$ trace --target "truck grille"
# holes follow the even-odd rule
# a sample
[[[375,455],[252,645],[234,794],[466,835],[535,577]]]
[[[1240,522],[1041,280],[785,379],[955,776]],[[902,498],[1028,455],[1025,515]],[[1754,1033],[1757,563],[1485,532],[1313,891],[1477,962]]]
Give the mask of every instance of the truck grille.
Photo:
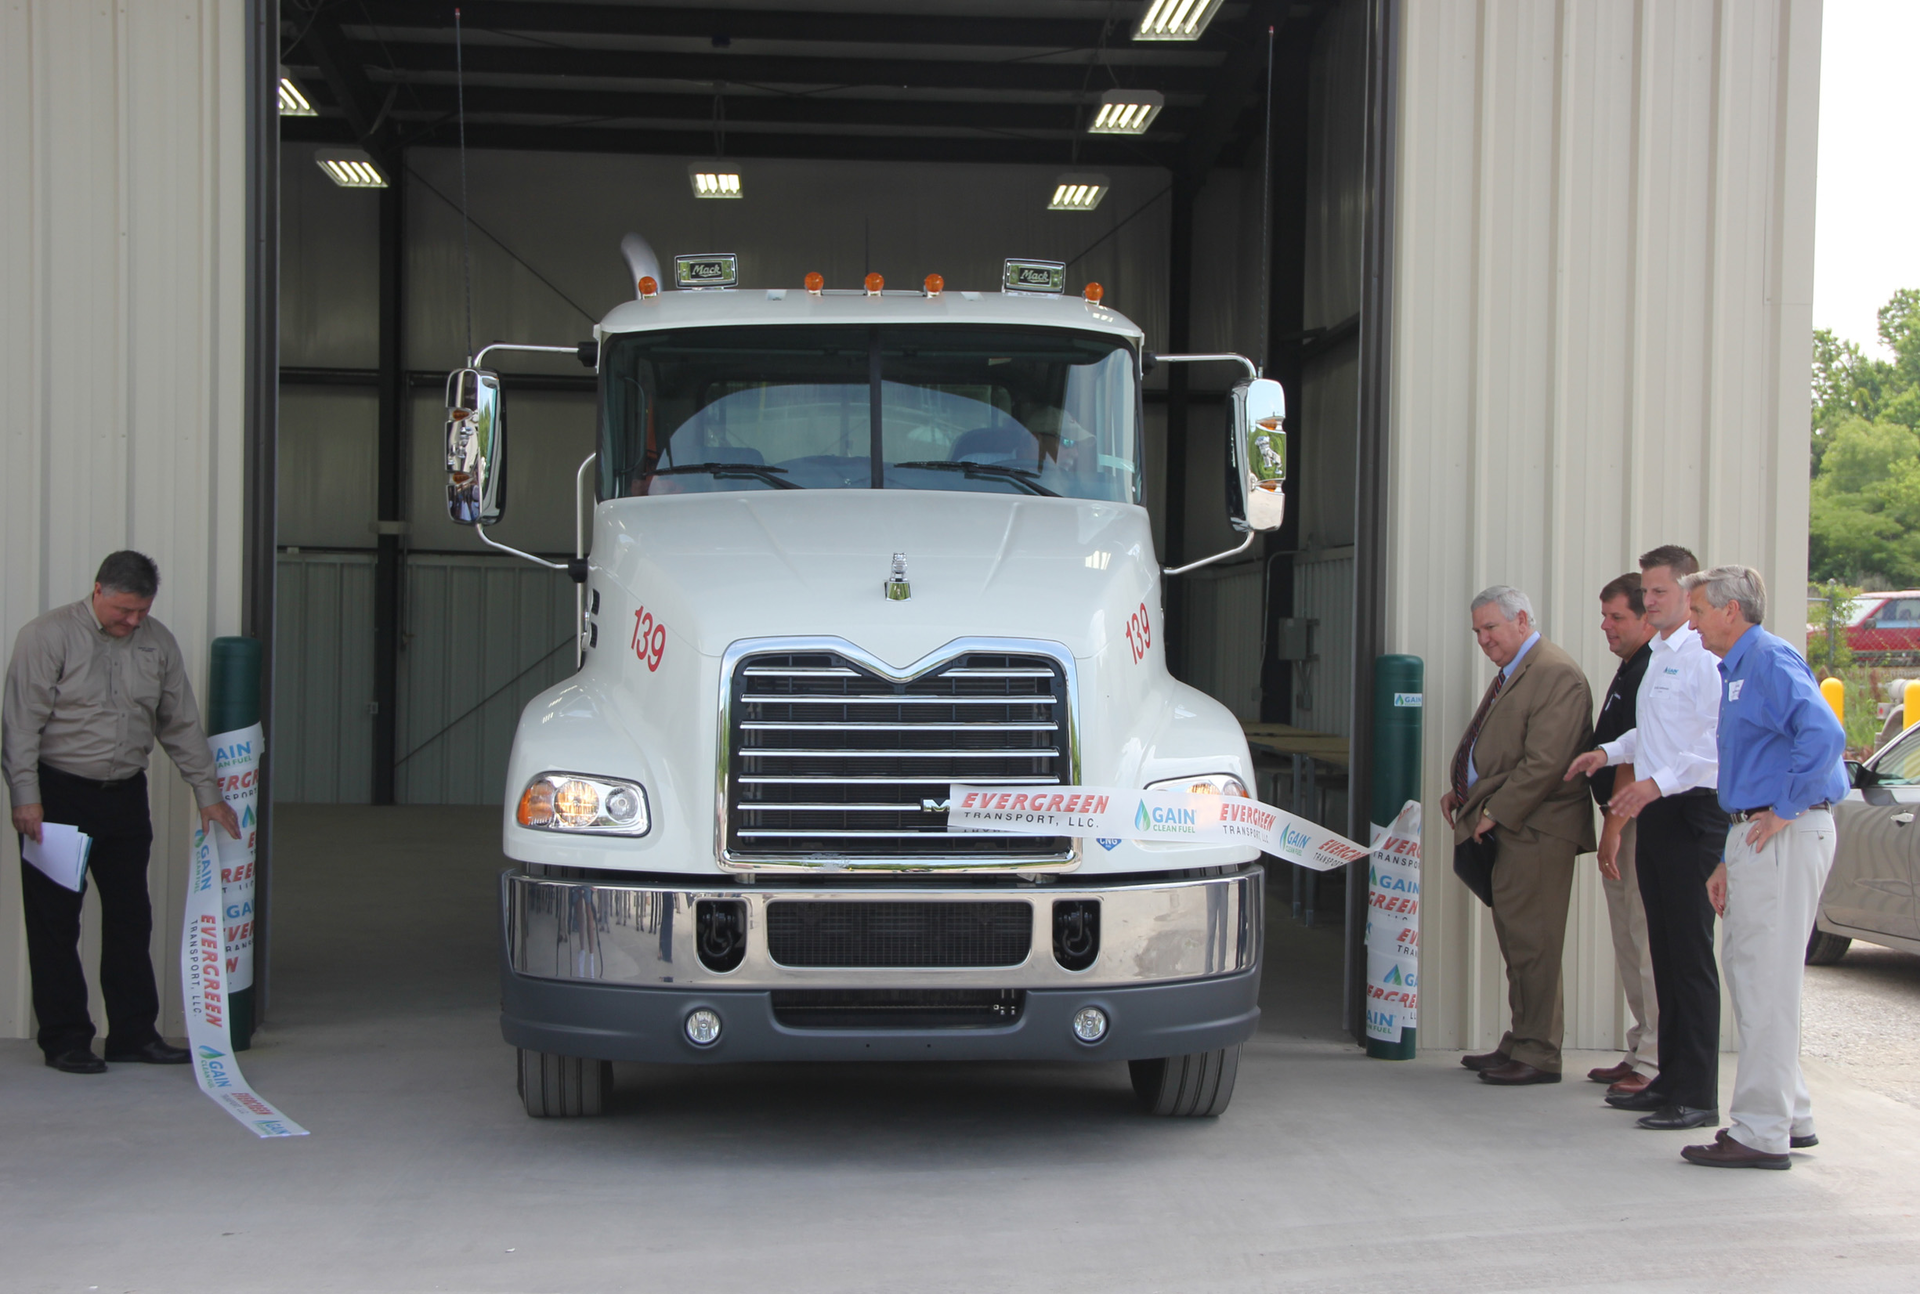
[[[1071,781],[1068,687],[1062,664],[1045,655],[967,652],[910,681],[889,680],[839,652],[823,650],[749,655],[739,663],[730,682],[726,839],[729,856],[739,860],[932,859],[967,861],[1057,860],[1070,856],[1070,840],[993,834],[945,834],[947,787],[955,781],[1016,786],[1059,785]]]
[[[1023,964],[1031,948],[1033,908],[1025,901],[930,902],[922,901],[817,901],[775,900],[766,906],[768,954],[780,965],[799,967],[1003,967]]]

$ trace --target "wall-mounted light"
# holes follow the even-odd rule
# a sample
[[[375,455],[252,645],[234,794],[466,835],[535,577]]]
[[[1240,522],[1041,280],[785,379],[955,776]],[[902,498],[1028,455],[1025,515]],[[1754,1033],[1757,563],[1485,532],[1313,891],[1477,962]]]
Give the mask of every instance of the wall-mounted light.
[[[356,149],[323,149],[315,152],[314,159],[319,167],[339,186],[345,188],[374,189],[388,187],[388,180],[366,152]]]
[[[694,198],[702,199],[739,199],[743,197],[742,177],[738,166],[732,163],[714,161],[692,163],[687,170]]]
[[[1135,27],[1133,34],[1135,40],[1189,41],[1198,39],[1221,7],[1223,0],[1151,0]]]
[[[1089,133],[1142,135],[1164,106],[1164,97],[1156,91],[1113,89],[1103,94],[1098,111],[1089,127]]]
[[[282,68],[278,82],[278,116],[310,117],[319,115],[295,82]]]
[[[1105,175],[1086,173],[1069,173],[1056,176],[1055,187],[1047,209],[1053,211],[1092,211],[1097,207],[1110,188],[1109,178]]]

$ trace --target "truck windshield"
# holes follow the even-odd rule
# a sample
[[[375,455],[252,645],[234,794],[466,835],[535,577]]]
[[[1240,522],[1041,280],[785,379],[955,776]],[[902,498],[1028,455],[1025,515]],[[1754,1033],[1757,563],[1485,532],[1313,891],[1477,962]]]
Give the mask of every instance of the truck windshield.
[[[679,329],[608,336],[603,343],[599,485],[601,498],[741,490],[884,488],[1006,493],[1140,502],[1138,411],[1133,353],[1121,338],[1059,329],[924,325],[920,326],[783,326]]]

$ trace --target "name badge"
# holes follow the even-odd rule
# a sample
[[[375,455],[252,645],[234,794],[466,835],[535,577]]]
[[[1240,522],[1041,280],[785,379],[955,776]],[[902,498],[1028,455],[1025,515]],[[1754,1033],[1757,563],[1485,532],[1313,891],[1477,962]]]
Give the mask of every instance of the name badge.
[[[1739,699],[1745,680],[1733,680],[1728,683],[1728,693],[1727,698],[1729,702],[1736,701]]]

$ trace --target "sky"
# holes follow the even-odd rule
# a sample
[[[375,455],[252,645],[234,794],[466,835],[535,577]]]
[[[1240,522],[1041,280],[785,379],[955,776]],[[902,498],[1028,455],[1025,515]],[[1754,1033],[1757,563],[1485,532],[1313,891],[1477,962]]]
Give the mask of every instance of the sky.
[[[1825,0],[1822,46],[1813,326],[1827,329],[1883,358],[1890,357],[1876,337],[1876,311],[1897,288],[1920,287],[1920,171],[1910,150],[1911,105],[1920,64],[1920,0]]]

